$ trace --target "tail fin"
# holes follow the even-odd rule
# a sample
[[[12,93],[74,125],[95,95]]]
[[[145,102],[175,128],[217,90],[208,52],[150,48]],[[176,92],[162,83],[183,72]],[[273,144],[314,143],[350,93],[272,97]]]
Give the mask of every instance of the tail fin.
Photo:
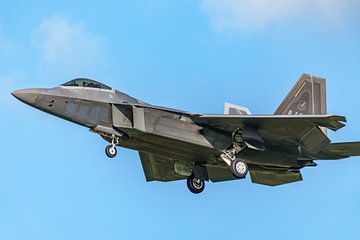
[[[326,80],[323,78],[317,77],[307,74],[302,74],[302,75],[295,85],[277,109],[274,114],[277,115],[323,115],[327,113],[326,106]]]

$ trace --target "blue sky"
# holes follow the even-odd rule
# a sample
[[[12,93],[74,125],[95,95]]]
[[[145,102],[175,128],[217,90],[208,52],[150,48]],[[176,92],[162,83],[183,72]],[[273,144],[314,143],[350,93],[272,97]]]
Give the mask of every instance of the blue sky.
[[[91,77],[149,103],[203,113],[222,113],[224,101],[247,106],[255,113],[272,113],[301,74],[305,72],[327,77],[328,113],[348,116],[348,126],[337,133],[329,133],[333,141],[360,141],[360,111],[358,107],[360,81],[360,4],[354,0],[296,0],[292,1],[280,0],[173,0],[103,1],[99,3],[84,1],[2,1],[0,11],[0,147],[0,239],[205,239],[234,238],[255,239],[359,239],[360,158],[356,157],[342,161],[322,161],[317,168],[303,169],[304,181],[274,188],[252,184],[249,178],[243,181],[207,184],[205,193],[195,196],[189,192],[184,182],[164,183],[146,183],[137,152],[120,148],[118,158],[109,161],[104,154],[105,141],[85,129],[30,108],[9,95],[12,90],[30,87],[53,87],[78,76]]]

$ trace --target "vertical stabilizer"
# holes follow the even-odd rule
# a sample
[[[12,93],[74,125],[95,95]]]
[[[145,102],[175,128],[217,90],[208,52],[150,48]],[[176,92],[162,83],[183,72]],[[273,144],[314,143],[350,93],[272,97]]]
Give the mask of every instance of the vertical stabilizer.
[[[307,74],[303,74],[280,105],[275,112],[275,115],[323,115],[327,113],[326,106],[326,80],[323,78],[317,77]]]

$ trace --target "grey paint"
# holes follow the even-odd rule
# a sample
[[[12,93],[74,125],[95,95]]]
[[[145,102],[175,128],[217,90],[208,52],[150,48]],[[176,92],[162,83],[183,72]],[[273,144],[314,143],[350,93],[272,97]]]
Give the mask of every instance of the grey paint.
[[[169,181],[183,179],[189,175],[189,167],[193,166],[191,171],[205,180],[209,179],[214,182],[234,179],[224,161],[220,160],[220,156],[233,142],[233,135],[236,130],[242,133],[241,137],[248,147],[236,155],[246,160],[250,168],[250,174],[253,182],[272,186],[302,180],[300,169],[307,166],[314,166],[313,160],[324,159],[340,159],[355,155],[360,155],[360,143],[350,143],[332,144],[322,129],[327,128],[335,131],[343,127],[346,119],[340,116],[326,115],[326,102],[325,79],[318,78],[304,73],[273,115],[246,115],[242,112],[227,111],[236,114],[214,115],[195,114],[179,110],[156,106],[138,100],[124,93],[114,90],[85,87],[61,86],[49,89],[29,89],[19,90],[11,93],[17,98],[25,103],[48,113],[83,126],[100,135],[110,143],[112,135],[120,138],[116,144],[123,147],[139,151],[145,175],[147,181]]]

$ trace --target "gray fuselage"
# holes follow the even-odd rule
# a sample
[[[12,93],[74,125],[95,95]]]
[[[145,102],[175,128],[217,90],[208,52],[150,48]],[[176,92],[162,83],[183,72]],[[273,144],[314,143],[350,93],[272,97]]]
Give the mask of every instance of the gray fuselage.
[[[84,87],[59,86],[51,89],[27,89],[15,91],[13,95],[22,101],[40,110],[86,127],[99,134],[110,143],[112,134],[119,136],[120,140],[117,145],[128,148],[167,156],[171,158],[206,164],[219,164],[226,165],[221,161],[216,161],[223,150],[232,143],[231,133],[219,131],[192,122],[192,114],[178,110],[160,107],[148,104],[138,100],[116,90]],[[249,163],[282,167],[300,167],[294,156],[297,150],[288,148],[278,149],[275,145],[267,144],[267,150],[263,152],[245,151],[241,154]],[[281,155],[278,162],[273,160],[278,151]]]

